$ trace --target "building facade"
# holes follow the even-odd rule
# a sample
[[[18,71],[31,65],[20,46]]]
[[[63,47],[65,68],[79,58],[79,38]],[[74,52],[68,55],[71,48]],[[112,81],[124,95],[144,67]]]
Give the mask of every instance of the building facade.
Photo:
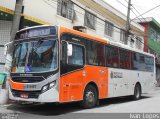
[[[13,17],[14,11],[10,9],[3,6],[0,6],[0,72],[4,72],[4,67],[6,60],[4,54],[4,45],[9,42],[10,42],[10,34],[12,26]],[[25,15],[24,14],[24,18],[23,25],[26,26],[34,26],[36,25],[47,24],[47,22],[37,19],[31,16]],[[14,3],[13,3],[14,5],[16,4]],[[1,0],[0,2],[1,4]]]
[[[131,23],[131,31],[132,35],[126,40],[125,34],[126,20],[126,16],[102,0],[24,0],[24,8],[25,26],[31,26],[40,24],[61,25],[87,33],[92,35],[117,42],[120,42],[136,49],[143,50],[144,46],[143,41],[144,43],[144,27],[137,23],[133,21]],[[9,1],[7,0],[0,0],[0,8],[7,9],[13,12],[16,0]],[[3,41],[7,42],[11,39],[9,39],[9,33],[6,38],[7,39],[1,38],[0,39],[0,44],[3,45]],[[12,16],[14,14],[12,13],[8,13],[8,12],[1,9],[0,10],[0,11]],[[9,26],[7,26],[8,30],[10,30],[11,26],[11,21]],[[0,27],[1,33],[3,34],[4,30]],[[3,20],[2,24],[7,21]],[[35,24],[30,25],[33,21]]]
[[[150,17],[149,18],[145,18],[136,20],[136,22],[140,23],[143,27],[144,25],[145,30],[144,45],[145,43],[144,47],[144,51],[147,52],[154,54],[156,58],[156,78],[158,82],[158,85],[160,85],[160,25],[154,18]]]

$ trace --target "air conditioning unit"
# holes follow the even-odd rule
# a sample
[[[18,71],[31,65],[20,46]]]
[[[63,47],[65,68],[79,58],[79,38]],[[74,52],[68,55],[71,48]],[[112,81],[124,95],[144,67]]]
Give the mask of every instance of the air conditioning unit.
[[[83,32],[85,33],[86,31],[86,27],[84,26],[73,26],[73,29],[78,31]]]

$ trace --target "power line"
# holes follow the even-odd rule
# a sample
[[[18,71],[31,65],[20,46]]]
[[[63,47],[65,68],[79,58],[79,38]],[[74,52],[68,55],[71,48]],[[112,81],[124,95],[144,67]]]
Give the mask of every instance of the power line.
[[[156,51],[147,45],[143,43],[140,39],[136,39],[140,41],[140,43],[144,45],[144,46],[148,46],[146,47],[151,50],[155,53],[157,54],[157,51]],[[131,38],[133,37],[128,36]],[[159,54],[159,53],[158,52],[158,54]]]
[[[148,46],[146,47],[150,49],[155,53],[156,53],[158,52],[153,49],[149,47],[150,46],[145,44],[141,41],[142,40],[136,39],[140,41],[140,44],[141,42],[144,46]],[[136,11],[139,15],[140,16],[146,21],[143,17],[138,11],[139,10],[136,10],[136,9],[132,4],[133,9],[135,9]],[[136,16],[138,19],[138,16],[133,12],[135,11],[131,10]],[[124,7],[125,5],[120,2],[117,0],[117,1],[123,5]],[[154,8],[150,10],[156,9]],[[139,20],[142,22],[140,18]],[[128,2],[126,0],[124,1]],[[129,37],[131,38],[130,35]]]
[[[136,9],[132,4],[132,8],[133,7],[139,15],[140,16],[144,19],[145,22],[147,22],[145,18],[143,18],[143,16],[137,11],[139,10],[136,10]],[[156,51],[150,47],[148,46],[150,45],[145,45],[143,42],[144,45],[145,46],[146,46],[153,51],[155,52],[153,53],[157,53],[157,51]],[[142,22],[140,19],[139,20]],[[142,41],[140,41],[141,42],[142,44]],[[148,36],[148,35],[147,34],[147,36]]]
[[[116,1],[128,9],[128,7],[118,0],[116,0]],[[136,13],[131,9],[131,12],[137,17]],[[140,19],[139,19],[140,21],[142,20]],[[126,0],[123,1],[126,1],[128,3]]]
[[[86,9],[77,4],[72,1],[73,3],[73,4],[82,9],[85,11],[88,11]],[[67,8],[71,9],[83,15],[84,15],[84,14],[78,11],[73,8],[71,8],[67,6]],[[105,23],[107,20],[105,20],[97,16],[94,16]],[[125,29],[118,27],[113,24],[113,28],[114,27],[118,29],[126,31],[125,30]],[[52,0],[52,2],[53,4],[57,5],[55,2],[59,2],[56,0]],[[98,23],[103,25],[105,24],[101,24],[103,23],[97,21]],[[47,0],[42,0],[46,3],[48,4],[50,4],[45,1]],[[52,6],[51,4],[50,6]],[[55,6],[53,6],[53,7],[54,7]],[[54,2],[54,3],[53,3],[53,2]]]
[[[125,7],[128,8],[128,7],[118,0],[116,0],[116,1]],[[127,3],[128,3],[128,2],[127,1]]]
[[[134,9],[146,22],[146,20],[140,13],[133,5],[132,3],[133,10]],[[139,20],[141,21],[140,18]],[[137,15],[136,17],[138,17]]]
[[[67,6],[67,8],[69,8],[73,10],[77,13],[82,14],[80,15],[85,15],[85,14],[79,11],[78,11],[73,8],[71,8]],[[102,26],[105,26],[105,22],[107,22],[104,20],[103,19],[104,23],[100,22],[96,20],[96,24],[97,23]],[[50,2],[49,4],[47,0],[43,0],[45,3],[52,7],[57,8],[57,7],[50,4]],[[117,28],[117,29],[125,31],[124,29],[118,27],[113,24],[113,27]],[[58,5],[56,4],[57,0],[52,0],[52,2],[54,5]],[[122,32],[115,30],[114,29],[115,32],[120,33]],[[98,29],[105,30],[101,28],[100,28]],[[97,19],[97,16],[96,17]],[[137,36],[138,36],[138,35],[137,34]]]
[[[131,10],[133,14],[137,17],[136,13],[132,10]],[[142,20],[140,18],[139,20],[142,22]]]
[[[132,21],[137,18],[153,10],[159,7],[160,7],[160,5],[155,6],[154,8],[150,9],[147,11],[134,18],[130,21]]]
[[[45,0],[43,0],[44,2],[52,7],[56,8],[56,7],[50,4]],[[57,2],[57,0],[52,0],[53,5],[54,4],[57,5],[55,2]],[[106,23],[102,24],[101,22],[96,22],[98,23],[100,23],[98,24],[104,26],[105,24]],[[76,5],[86,11],[87,10],[78,5],[74,3]],[[84,14],[74,9],[74,11],[75,11],[83,15],[84,15]],[[115,26],[113,26],[121,30],[123,30],[123,29]],[[114,30],[115,32],[122,33],[120,31]],[[142,41],[140,40],[140,43],[144,45],[145,45]],[[104,22],[106,21],[100,18],[100,20],[104,21]],[[149,49],[152,49],[148,47],[150,46],[146,45]],[[132,37],[130,36],[129,36],[130,38]],[[72,9],[74,8],[69,8]],[[135,39],[138,40],[139,40],[139,39]],[[104,30],[103,28],[102,30]],[[138,36],[137,34],[136,36]],[[153,48],[152,50],[154,50]],[[132,12],[133,12],[133,11],[132,10]],[[97,17],[97,16],[96,15],[96,17]],[[125,31],[126,30],[124,30],[124,31]],[[54,2],[54,3],[53,3],[53,2]]]
[[[127,0],[123,0],[127,3],[129,2]]]

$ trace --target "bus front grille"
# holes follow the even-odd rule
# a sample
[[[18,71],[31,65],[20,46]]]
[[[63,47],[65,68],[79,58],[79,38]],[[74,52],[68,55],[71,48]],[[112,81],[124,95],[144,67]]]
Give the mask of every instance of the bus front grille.
[[[34,83],[43,81],[45,79],[42,77],[12,77],[12,79],[11,80],[15,82],[26,83]]]

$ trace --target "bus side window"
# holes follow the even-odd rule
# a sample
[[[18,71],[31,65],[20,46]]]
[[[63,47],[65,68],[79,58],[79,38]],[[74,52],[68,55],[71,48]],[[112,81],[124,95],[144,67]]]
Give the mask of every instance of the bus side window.
[[[138,53],[134,52],[131,52],[131,69],[134,70],[139,70],[139,66],[137,65],[139,65],[139,61],[138,60],[139,56]]]
[[[110,46],[106,46],[106,50],[105,48],[106,52],[106,59],[105,57],[106,61],[106,66],[109,67],[118,68],[119,66],[119,61],[118,48],[116,47]]]
[[[153,57],[145,56],[145,71],[152,72],[154,72],[154,58]]]
[[[130,59],[131,61],[130,56],[130,51],[119,48],[119,52],[120,64],[120,68],[125,69],[130,69]]]
[[[72,55],[73,56],[69,56],[68,59],[68,64],[75,65],[84,65],[84,47],[79,45],[72,44],[72,50],[73,48]]]
[[[90,65],[101,66],[105,66],[105,61],[104,50],[105,52],[104,48],[104,44],[92,41],[88,41],[86,42],[87,46],[86,44],[87,50],[87,63]]]

